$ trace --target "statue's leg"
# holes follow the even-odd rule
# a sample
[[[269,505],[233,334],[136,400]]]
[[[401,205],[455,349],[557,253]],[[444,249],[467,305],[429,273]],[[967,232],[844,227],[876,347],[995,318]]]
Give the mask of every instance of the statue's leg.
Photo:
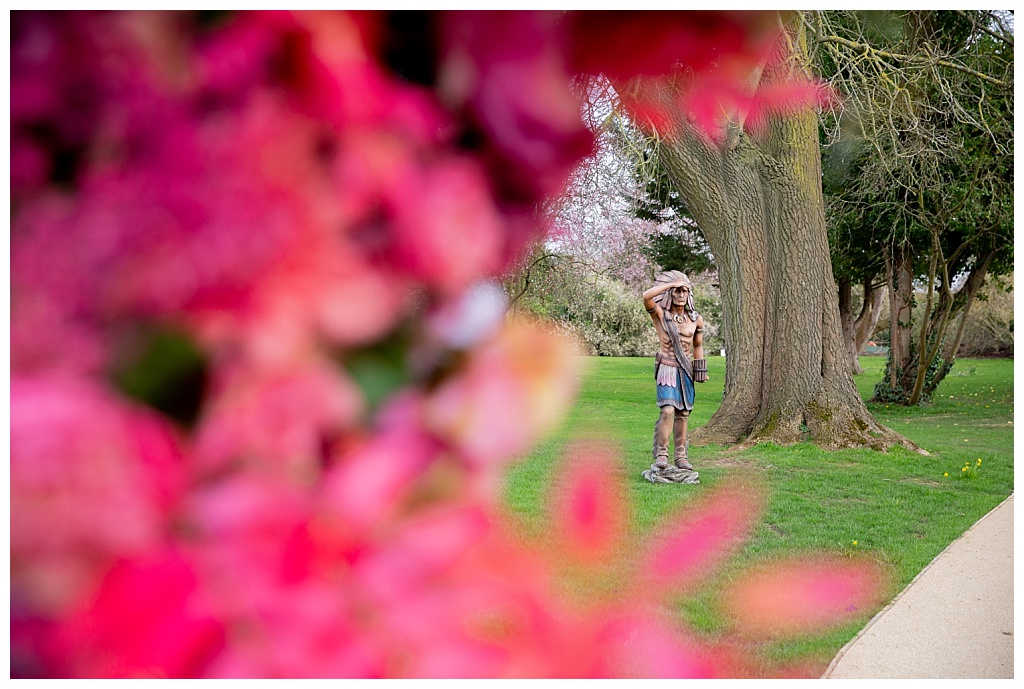
[[[687,425],[689,412],[684,410],[675,410],[673,427],[674,435],[674,459],[675,465],[679,468],[689,470],[693,470],[693,466],[688,462],[688,440]]]
[[[673,426],[674,408],[669,405],[661,407],[661,411],[655,426],[655,431],[653,452],[655,463],[661,466],[668,466],[668,445]]]

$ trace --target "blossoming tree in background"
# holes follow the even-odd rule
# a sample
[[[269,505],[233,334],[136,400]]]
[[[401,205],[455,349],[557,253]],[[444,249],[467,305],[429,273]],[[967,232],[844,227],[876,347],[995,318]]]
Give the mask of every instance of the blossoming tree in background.
[[[573,72],[658,73],[683,62],[697,72],[724,55],[757,63],[762,16],[722,13],[293,13],[13,12],[11,28],[11,673],[16,676],[323,677],[739,676],[762,671],[738,646],[714,645],[684,632],[663,606],[729,553],[756,519],[758,498],[739,489],[712,494],[672,525],[671,536],[645,554],[624,556],[622,505],[613,458],[603,447],[579,448],[592,468],[551,497],[556,530],[550,544],[523,543],[504,526],[495,491],[505,466],[560,420],[576,384],[572,345],[526,322],[505,319],[500,288],[490,282],[547,230],[534,210],[560,188],[592,143],[568,83]],[[794,562],[772,566],[774,598],[753,596],[751,580],[738,581],[729,599],[738,630],[761,636],[838,621],[877,594],[877,572],[866,566]],[[591,576],[612,571],[618,584],[582,601],[560,593],[562,573],[581,568]]]

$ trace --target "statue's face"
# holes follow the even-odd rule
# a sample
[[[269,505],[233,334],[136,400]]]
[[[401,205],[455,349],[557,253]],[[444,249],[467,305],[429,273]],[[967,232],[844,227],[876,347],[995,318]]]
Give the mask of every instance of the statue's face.
[[[683,306],[686,304],[690,291],[688,287],[683,286],[674,289],[672,295],[672,304],[675,306]]]

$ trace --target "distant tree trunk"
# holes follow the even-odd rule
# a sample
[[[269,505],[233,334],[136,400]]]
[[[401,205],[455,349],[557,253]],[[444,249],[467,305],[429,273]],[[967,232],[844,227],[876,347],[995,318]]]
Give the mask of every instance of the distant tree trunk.
[[[858,355],[855,344],[855,332],[852,311],[852,279],[848,277],[843,277],[838,280],[838,301],[840,320],[842,326],[844,342],[848,351],[851,370],[854,375],[861,373],[862,369],[859,364]]]
[[[874,277],[864,279],[863,288],[863,302],[861,311],[853,325],[854,333],[854,350],[857,356],[862,355],[867,344],[872,338],[876,330],[880,316],[882,303],[886,295],[886,291],[874,282]]]
[[[855,321],[852,315],[852,280],[848,278],[839,279],[839,308],[844,337],[851,359],[851,370],[855,375],[863,373],[863,369],[860,365],[859,358],[863,353],[865,347],[873,335],[880,316],[881,306],[886,292],[874,284],[872,276],[863,281],[863,300],[860,312]]]
[[[935,238],[933,242],[929,274],[926,284],[933,285],[937,277],[939,282],[938,299],[933,304],[933,290],[929,289],[927,302],[920,317],[921,323],[916,344],[911,342],[910,314],[913,303],[912,281],[913,277],[912,257],[908,247],[902,246],[884,251],[890,296],[890,323],[891,345],[885,380],[876,385],[874,399],[913,406],[928,399],[952,368],[962,338],[967,316],[997,251],[990,245],[976,254],[964,285],[954,294],[951,290],[951,279],[963,266],[963,256],[974,250],[969,244],[961,245],[947,262]],[[949,325],[961,311],[962,317],[947,356],[942,357],[942,347]]]
[[[952,368],[956,358],[970,311],[979,290],[987,275],[989,267],[995,254],[995,250],[989,249],[975,261],[964,285],[958,293],[963,297],[960,322],[952,344],[947,355],[942,361],[938,370],[929,385],[925,387],[925,393],[930,396]]]
[[[816,114],[809,108],[769,116],[764,132],[755,138],[736,126],[723,144],[715,143],[696,130],[681,111],[673,123],[675,134],[662,140],[662,160],[671,181],[676,186],[709,242],[719,271],[723,313],[722,333],[728,350],[724,399],[717,413],[691,436],[693,442],[722,444],[772,442],[783,444],[809,438],[824,447],[915,445],[874,421],[854,386],[849,353],[841,324],[825,226]],[[788,60],[760,74],[760,85],[778,85],[790,78]],[[653,99],[672,97],[659,91],[657,84],[641,80],[630,85],[635,95]],[[779,49],[803,51],[802,37],[791,31],[779,43]]]
[[[843,337],[850,352],[850,369],[856,377],[864,372],[860,364],[860,357],[879,324],[879,317],[882,313],[882,302],[886,297],[886,291],[874,283],[872,276],[865,278],[862,285],[864,298],[860,306],[860,312],[854,321],[853,314],[853,281],[848,277],[842,277],[839,282],[839,316],[843,326]]]
[[[937,359],[949,320],[949,314],[953,304],[952,293],[950,287],[949,271],[940,247],[938,231],[932,230],[933,243],[929,271],[927,278],[928,289],[924,311],[924,321],[920,328],[918,344],[913,360],[915,371],[914,383],[907,405],[914,406],[921,402],[927,375],[933,361]],[[935,281],[937,274],[937,268],[940,264],[942,269],[940,277],[940,299],[936,309],[932,308],[935,291]]]
[[[911,333],[913,297],[913,255],[910,245],[903,244],[884,251],[887,271],[888,289],[890,297],[890,343],[889,386],[895,389],[900,388],[908,390],[913,386],[914,371],[911,367]]]

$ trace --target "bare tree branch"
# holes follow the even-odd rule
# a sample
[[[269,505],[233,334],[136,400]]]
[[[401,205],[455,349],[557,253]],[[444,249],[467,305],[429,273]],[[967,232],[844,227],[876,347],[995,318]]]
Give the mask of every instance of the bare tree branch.
[[[816,34],[815,39],[820,43],[833,43],[847,47],[866,57],[872,57],[925,66],[941,66],[956,70],[1003,88],[1012,88],[1012,84],[983,73],[961,64],[933,56],[923,56],[894,53],[874,48],[864,43],[860,43],[835,35],[826,35]],[[885,64],[893,70],[897,67],[891,63]]]
[[[979,23],[965,11],[961,10],[954,10],[958,14],[972,22],[976,29],[981,31],[1013,47],[1014,43],[1008,32],[1006,32],[1000,20],[988,12],[984,13],[988,16],[999,24],[1000,28],[1004,29],[1004,33],[997,33]]]

